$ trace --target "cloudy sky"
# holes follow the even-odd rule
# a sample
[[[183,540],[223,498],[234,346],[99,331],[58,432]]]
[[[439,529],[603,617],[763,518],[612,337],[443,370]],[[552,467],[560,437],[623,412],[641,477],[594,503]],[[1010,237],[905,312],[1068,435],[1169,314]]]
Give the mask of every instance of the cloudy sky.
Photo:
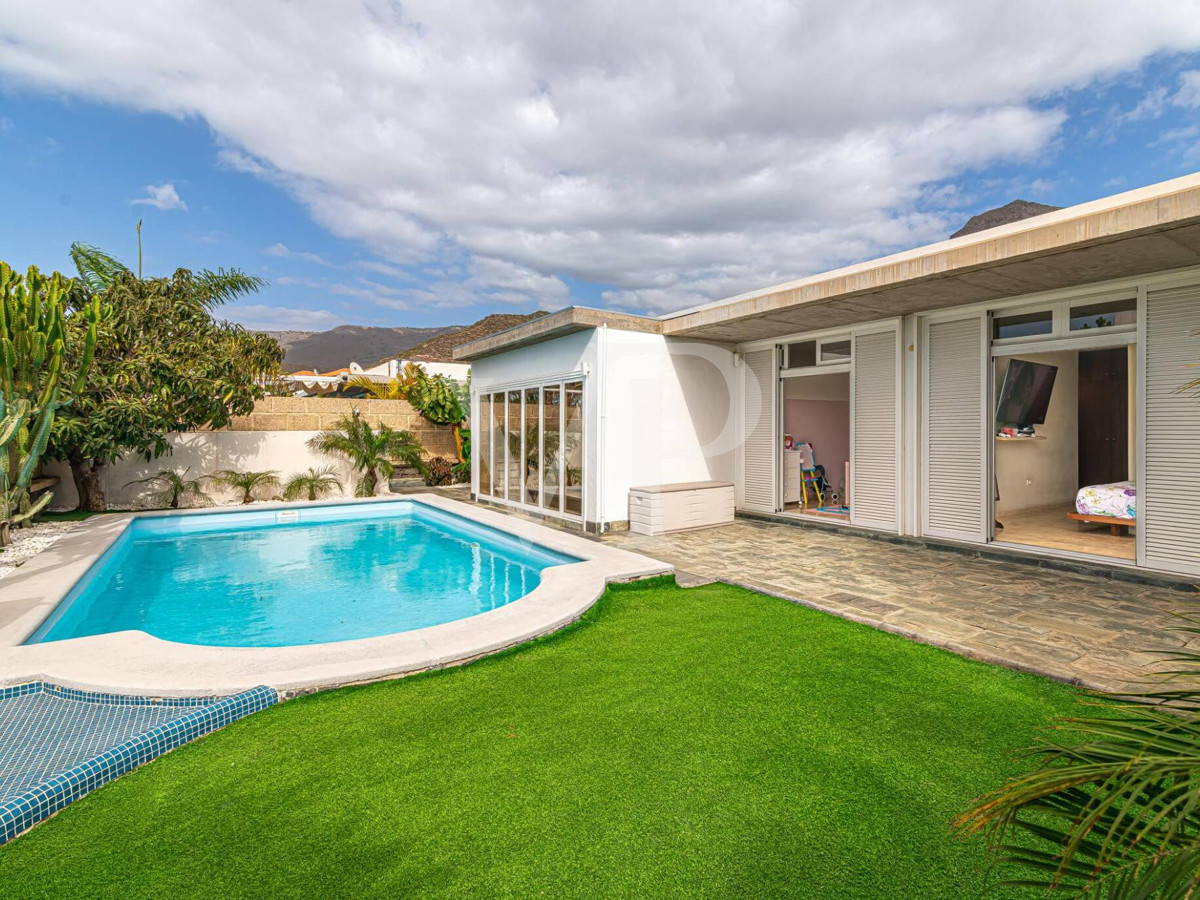
[[[18,266],[66,267],[66,245],[82,239],[132,259],[135,221],[143,218],[147,268],[237,266],[268,277],[271,287],[230,314],[254,327],[323,328],[341,323],[411,325],[465,323],[493,311],[525,311],[582,303],[657,314],[945,237],[973,213],[1018,197],[1064,206],[1200,169],[1200,16],[1192,2],[1021,0],[986,5],[952,0],[781,2],[574,0],[570,3],[439,0],[404,2],[194,2],[105,4],[89,0],[0,0],[0,164],[4,186],[1,257]]]

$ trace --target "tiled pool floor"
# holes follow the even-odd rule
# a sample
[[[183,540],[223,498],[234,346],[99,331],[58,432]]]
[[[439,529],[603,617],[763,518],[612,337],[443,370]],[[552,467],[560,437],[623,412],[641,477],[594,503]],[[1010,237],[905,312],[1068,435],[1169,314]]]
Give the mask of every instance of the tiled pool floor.
[[[263,686],[231,697],[158,699],[79,691],[40,681],[0,689],[0,845],[100,785],[178,746],[278,701],[277,693]]]

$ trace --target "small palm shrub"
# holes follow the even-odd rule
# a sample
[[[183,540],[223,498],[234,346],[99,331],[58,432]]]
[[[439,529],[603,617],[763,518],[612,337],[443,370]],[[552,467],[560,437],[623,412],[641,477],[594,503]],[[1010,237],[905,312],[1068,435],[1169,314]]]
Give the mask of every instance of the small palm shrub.
[[[190,479],[186,477],[191,468],[187,467],[182,473],[166,469],[144,478],[129,482],[124,486],[146,486],[153,489],[144,497],[153,507],[179,509],[184,505],[184,501],[190,501],[190,505],[208,505],[212,501],[203,489],[203,482],[207,476]]]
[[[335,490],[342,490],[342,484],[332,467],[321,467],[319,468],[310,468],[304,472],[292,476],[286,483],[283,490],[283,496],[285,500],[296,500],[302,497],[310,501],[315,501],[323,498]]]
[[[241,500],[242,504],[250,504],[255,498],[255,492],[262,489],[279,486],[279,479],[276,470],[240,472],[233,470],[226,470],[216,474],[213,480],[227,487],[240,491],[242,495]]]
[[[469,458],[463,448],[463,425],[470,407],[469,390],[443,375],[430,376],[421,365],[409,361],[399,377],[382,384],[361,376],[350,382],[370,396],[379,399],[403,399],[410,403],[425,419],[434,424],[453,426],[459,461]]]
[[[1064,720],[1058,727],[1084,739],[1079,743],[1050,741],[1029,751],[1041,760],[1041,769],[982,798],[975,808],[958,817],[957,826],[962,834],[984,833],[994,859],[1021,866],[1028,876],[1008,884],[1039,887],[1054,894],[1082,898],[1180,900],[1197,896],[1200,889],[1200,652],[1180,652],[1166,676],[1183,684],[1175,689],[1092,702],[1101,713]],[[1177,630],[1200,637],[1200,628],[1193,624]]]
[[[360,474],[355,496],[368,497],[375,496],[380,479],[386,481],[393,474],[396,462],[415,468],[423,474],[426,468],[422,458],[423,447],[408,430],[397,431],[385,425],[374,428],[356,411],[353,415],[343,417],[336,425],[335,429],[322,432],[309,440],[309,447],[318,452],[342,457],[348,460]]]

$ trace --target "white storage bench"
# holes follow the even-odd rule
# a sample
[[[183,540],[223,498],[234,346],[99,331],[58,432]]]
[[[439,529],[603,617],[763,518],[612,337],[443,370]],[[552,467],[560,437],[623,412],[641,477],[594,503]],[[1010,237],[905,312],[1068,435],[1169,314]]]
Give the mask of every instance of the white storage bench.
[[[734,519],[734,487],[732,483],[719,481],[706,481],[631,488],[629,500],[629,530],[635,533],[654,535],[731,523]]]

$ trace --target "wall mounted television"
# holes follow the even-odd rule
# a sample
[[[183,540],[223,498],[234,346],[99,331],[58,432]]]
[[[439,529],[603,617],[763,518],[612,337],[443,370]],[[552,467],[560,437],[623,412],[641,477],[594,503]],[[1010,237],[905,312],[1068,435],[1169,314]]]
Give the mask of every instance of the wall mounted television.
[[[1025,428],[1044,423],[1051,397],[1058,367],[1013,358],[1009,363],[997,407],[996,420],[998,425]]]

